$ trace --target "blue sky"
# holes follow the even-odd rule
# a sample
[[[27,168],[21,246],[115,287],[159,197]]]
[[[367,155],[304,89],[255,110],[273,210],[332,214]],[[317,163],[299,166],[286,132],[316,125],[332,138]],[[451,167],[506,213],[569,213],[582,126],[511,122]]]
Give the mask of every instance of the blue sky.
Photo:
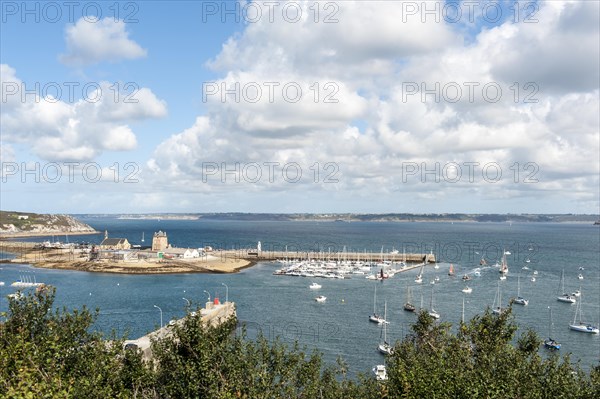
[[[518,2],[492,1],[426,3],[407,1],[368,2],[296,1],[263,2],[86,2],[76,3],[69,16],[69,2],[3,2],[1,27],[2,101],[0,149],[2,168],[1,208],[26,211],[78,213],[157,212],[438,212],[495,213],[518,212],[599,213],[599,14],[597,2]],[[81,87],[86,84],[98,85],[101,100],[94,102],[82,96]],[[36,98],[34,93],[22,97],[22,89],[35,90],[37,82],[40,95],[58,95],[54,88],[61,87],[60,98]],[[68,84],[77,84],[74,98],[68,98]],[[223,87],[237,92],[238,101],[232,93],[222,96]],[[97,18],[95,4],[102,4],[101,18]],[[128,92],[137,103],[124,103]],[[237,8],[241,14],[223,12]]]

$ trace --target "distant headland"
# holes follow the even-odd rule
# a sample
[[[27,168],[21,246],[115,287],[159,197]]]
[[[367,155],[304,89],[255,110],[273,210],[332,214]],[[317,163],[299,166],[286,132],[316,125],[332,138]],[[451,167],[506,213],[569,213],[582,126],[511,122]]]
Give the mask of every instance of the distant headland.
[[[477,214],[451,213],[428,213],[424,214],[414,213],[276,213],[257,213],[227,212],[225,213],[157,213],[135,214],[79,214],[74,216],[87,218],[102,217],[112,217],[122,219],[188,220],[226,220],[249,221],[308,221],[331,222],[523,222],[588,223],[593,224],[600,219],[600,215],[588,214]]]
[[[88,225],[81,222],[71,215],[57,214],[41,214],[25,212],[5,211],[0,211],[0,238],[36,236],[96,234],[98,233],[95,229]]]

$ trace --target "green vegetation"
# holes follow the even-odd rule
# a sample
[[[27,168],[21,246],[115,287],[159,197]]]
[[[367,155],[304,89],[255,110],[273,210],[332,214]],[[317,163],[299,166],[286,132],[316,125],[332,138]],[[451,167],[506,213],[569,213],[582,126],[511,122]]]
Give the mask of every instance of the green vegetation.
[[[52,233],[87,231],[94,232],[93,228],[80,222],[73,217],[68,215],[52,214],[40,214],[24,212],[4,211],[0,211],[0,232],[11,233],[29,232]]]
[[[336,366],[325,366],[319,353],[307,353],[297,346],[289,348],[277,341],[271,342],[261,337],[250,341],[241,334],[234,334],[237,320],[230,320],[217,327],[209,327],[190,315],[179,325],[172,326],[174,339],[154,341],[152,348],[154,357],[152,362],[144,362],[138,350],[123,349],[123,340],[112,337],[107,341],[98,333],[90,332],[97,315],[84,308],[80,311],[52,310],[55,291],[51,288],[11,300],[5,322],[0,325],[0,398],[216,398],[223,399],[246,398],[316,398],[363,399],[380,398],[600,398],[600,366],[587,373],[571,363],[568,356],[543,359],[537,353],[541,341],[533,332],[527,332],[513,345],[516,328],[510,311],[498,317],[488,312],[460,325],[457,333],[452,333],[450,324],[436,322],[425,313],[421,313],[410,335],[396,345],[394,355],[387,359],[389,381],[377,382],[369,374],[352,380],[345,376],[346,366],[341,359]]]

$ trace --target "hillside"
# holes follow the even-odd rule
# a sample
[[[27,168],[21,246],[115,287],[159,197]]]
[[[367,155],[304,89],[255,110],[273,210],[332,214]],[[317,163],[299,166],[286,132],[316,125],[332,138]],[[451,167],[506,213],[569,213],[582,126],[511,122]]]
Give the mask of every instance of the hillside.
[[[68,215],[46,214],[6,211],[0,211],[0,235],[5,236],[43,235],[64,234],[78,234],[95,233],[95,230],[90,226],[77,220],[73,217]]]

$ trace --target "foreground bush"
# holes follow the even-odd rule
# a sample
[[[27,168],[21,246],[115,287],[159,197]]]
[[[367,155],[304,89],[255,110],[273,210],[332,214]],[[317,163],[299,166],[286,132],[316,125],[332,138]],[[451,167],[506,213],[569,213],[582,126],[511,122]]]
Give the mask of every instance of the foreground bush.
[[[236,320],[232,319],[216,327],[207,327],[196,317],[188,316],[183,323],[172,327],[173,337],[152,342],[153,361],[144,362],[139,351],[123,350],[123,339],[116,337],[104,337],[91,329],[98,315],[84,308],[80,311],[52,310],[55,289],[47,289],[16,299],[11,299],[5,323],[0,323],[0,398],[240,398],[256,399],[289,398],[325,399],[418,398],[600,398],[600,367],[588,373],[571,364],[568,356],[543,359],[537,354],[541,341],[533,332],[527,331],[516,344],[512,344],[516,328],[510,311],[497,318],[488,311],[459,326],[458,333],[452,333],[450,324],[436,322],[424,312],[420,314],[411,334],[396,345],[394,355],[387,359],[389,381],[377,383],[368,373],[353,380],[346,378],[346,366],[341,359],[336,366],[325,366],[319,353],[308,353],[296,345],[289,349],[278,341],[271,342],[261,337],[250,341],[242,334],[236,335]]]

